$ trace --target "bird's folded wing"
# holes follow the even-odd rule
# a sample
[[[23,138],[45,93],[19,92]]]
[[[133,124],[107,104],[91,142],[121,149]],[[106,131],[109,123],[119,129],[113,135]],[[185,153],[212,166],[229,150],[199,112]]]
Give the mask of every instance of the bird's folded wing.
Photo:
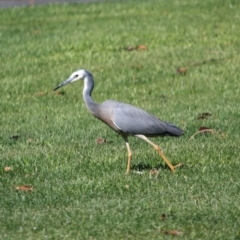
[[[117,103],[119,104],[116,104],[113,110],[113,120],[114,124],[118,127],[118,129],[125,133],[131,134],[133,135],[140,134],[148,136],[152,136],[165,135],[167,131],[167,123],[164,123],[166,122],[160,120],[152,115],[141,109],[127,104],[121,103]]]

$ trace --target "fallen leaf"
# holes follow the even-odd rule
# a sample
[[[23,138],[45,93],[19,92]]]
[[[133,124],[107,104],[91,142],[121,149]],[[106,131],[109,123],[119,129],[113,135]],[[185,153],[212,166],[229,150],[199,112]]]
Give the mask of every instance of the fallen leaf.
[[[98,144],[102,144],[106,143],[106,139],[98,138],[96,140],[97,145]]]
[[[144,45],[138,45],[136,46],[127,46],[122,49],[128,51],[139,50],[147,50],[147,47]]]
[[[205,113],[202,113],[197,116],[197,120],[202,119],[206,119],[210,117],[211,115],[212,117],[212,114],[207,112],[203,112]]]
[[[23,185],[16,187],[16,190],[24,191],[31,192],[33,191],[33,187],[26,185]]]
[[[182,231],[178,230],[166,230],[161,232],[168,235],[175,235],[173,236],[180,235],[182,234]]]
[[[124,186],[126,187],[124,188],[129,189],[129,185],[128,184]]]
[[[47,92],[38,92],[33,95],[37,96],[41,96],[47,94]]]
[[[143,69],[143,65],[139,64],[140,65],[134,65],[133,68],[138,70]]]
[[[35,142],[36,141],[30,138],[29,138],[25,141],[30,144],[31,143]]]
[[[131,51],[136,50],[136,47],[132,46],[128,46],[124,48],[123,49],[127,51]]]
[[[220,132],[220,137],[223,138],[227,138],[227,133],[225,132]]]
[[[21,136],[19,135],[14,135],[9,138],[16,140]]]
[[[135,48],[138,50],[147,50],[147,47],[144,45],[139,45]]]
[[[165,15],[165,16],[169,14],[170,13],[166,11],[165,10],[163,14]]]
[[[177,73],[184,75],[188,74],[187,73],[187,68],[185,67],[181,67],[177,69]]]
[[[152,169],[149,171],[150,177],[154,175],[156,175],[156,178],[158,176],[160,171],[156,169]]]
[[[7,166],[8,167],[4,167],[4,171],[7,172],[14,170],[12,168]]]
[[[199,129],[200,132],[204,132],[204,130],[209,130],[210,128],[209,127],[201,126]]]
[[[42,33],[40,32],[42,31],[36,30],[34,31],[34,35],[38,35]]]

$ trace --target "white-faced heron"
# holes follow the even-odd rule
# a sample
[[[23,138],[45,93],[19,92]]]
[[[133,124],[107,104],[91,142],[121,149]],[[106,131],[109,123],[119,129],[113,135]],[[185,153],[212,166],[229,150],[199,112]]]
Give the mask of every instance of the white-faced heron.
[[[127,173],[131,172],[130,171],[130,167],[132,155],[128,140],[128,136],[134,136],[144,140],[152,146],[156,150],[166,163],[173,172],[177,166],[180,166],[180,164],[173,166],[166,156],[164,155],[159,146],[154,143],[147,138],[148,137],[166,136],[166,135],[178,137],[184,134],[183,130],[172,124],[161,120],[141,109],[128,104],[123,103],[111,100],[108,100],[100,104],[94,102],[91,96],[92,91],[94,87],[94,80],[93,75],[89,72],[85,70],[81,69],[76,71],[72,73],[70,77],[55,88],[54,91],[70,83],[83,79],[84,81],[83,98],[88,109],[94,117],[96,117],[122,136],[125,141],[127,149],[128,154]]]

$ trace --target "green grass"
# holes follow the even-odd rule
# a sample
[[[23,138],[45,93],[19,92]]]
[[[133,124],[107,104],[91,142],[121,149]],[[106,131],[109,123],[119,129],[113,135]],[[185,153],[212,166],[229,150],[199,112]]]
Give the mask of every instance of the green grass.
[[[240,5],[238,1],[189,0],[153,1],[133,1],[84,4],[54,5],[5,9],[0,9],[0,110],[0,161],[0,239],[168,239],[163,231],[178,230],[182,233],[177,239],[240,239],[240,181],[239,177],[240,113],[240,74],[239,70],[240,60]],[[143,108],[164,120],[175,123],[186,131],[182,138],[157,138],[152,140],[159,144],[174,164],[181,162],[185,165],[172,174],[163,164],[156,152],[146,142],[130,137],[130,144],[133,152],[132,173],[125,175],[127,155],[124,140],[87,112],[81,94],[83,85],[79,82],[65,87],[61,96],[51,90],[78,68],[85,68],[92,72],[96,81],[93,97],[98,102],[110,99],[126,102]],[[216,134],[197,134],[194,139],[188,140],[203,125],[217,130]],[[146,51],[122,51],[125,46],[135,46],[142,44],[148,46]],[[16,186],[29,185],[34,187],[33,193],[17,191]],[[213,116],[197,121],[197,115],[207,111]],[[177,67],[188,67],[187,75],[176,74]],[[108,143],[101,145],[95,144],[98,137],[106,138]],[[159,175],[150,177],[149,169],[159,168]],[[4,172],[5,166],[10,166],[12,171]],[[13,139],[12,135],[18,135],[19,139]],[[142,174],[135,173],[139,168]]]

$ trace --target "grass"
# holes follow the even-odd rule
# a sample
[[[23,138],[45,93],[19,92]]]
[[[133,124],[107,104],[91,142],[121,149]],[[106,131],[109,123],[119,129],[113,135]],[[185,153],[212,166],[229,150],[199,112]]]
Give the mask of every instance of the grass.
[[[0,9],[0,61],[1,67],[0,110],[0,161],[0,204],[0,239],[165,239],[178,230],[178,239],[240,239],[240,216],[239,202],[240,198],[239,161],[240,130],[239,119],[240,85],[239,58],[240,6],[239,1],[201,1],[173,0],[169,1],[121,1],[103,3],[54,5],[5,9]],[[80,68],[85,68],[92,72],[96,80],[93,96],[97,102],[114,99],[142,107],[160,118],[174,123],[184,129],[185,135],[180,138],[158,138],[153,140],[161,146],[165,153],[174,164],[181,162],[185,165],[173,174],[163,166],[163,162],[148,144],[132,137],[130,142],[133,152],[132,171],[130,175],[125,175],[127,154],[124,142],[118,135],[88,113],[81,96],[82,84],[77,82],[62,89],[62,94],[57,94],[51,90],[69,76],[71,72]],[[197,134],[194,139],[188,140],[202,125],[217,130],[215,134]],[[147,50],[131,51],[121,50],[127,46],[142,45],[147,46]],[[17,191],[16,186],[28,185],[33,187],[33,192]],[[196,120],[197,116],[205,111],[213,114],[208,119]],[[177,67],[187,67],[187,75],[176,74]],[[95,143],[98,137],[107,138],[107,143],[100,145]],[[148,171],[156,167],[160,174],[151,176]],[[12,171],[3,171],[6,166],[11,167]],[[135,173],[140,169],[142,174]]]

